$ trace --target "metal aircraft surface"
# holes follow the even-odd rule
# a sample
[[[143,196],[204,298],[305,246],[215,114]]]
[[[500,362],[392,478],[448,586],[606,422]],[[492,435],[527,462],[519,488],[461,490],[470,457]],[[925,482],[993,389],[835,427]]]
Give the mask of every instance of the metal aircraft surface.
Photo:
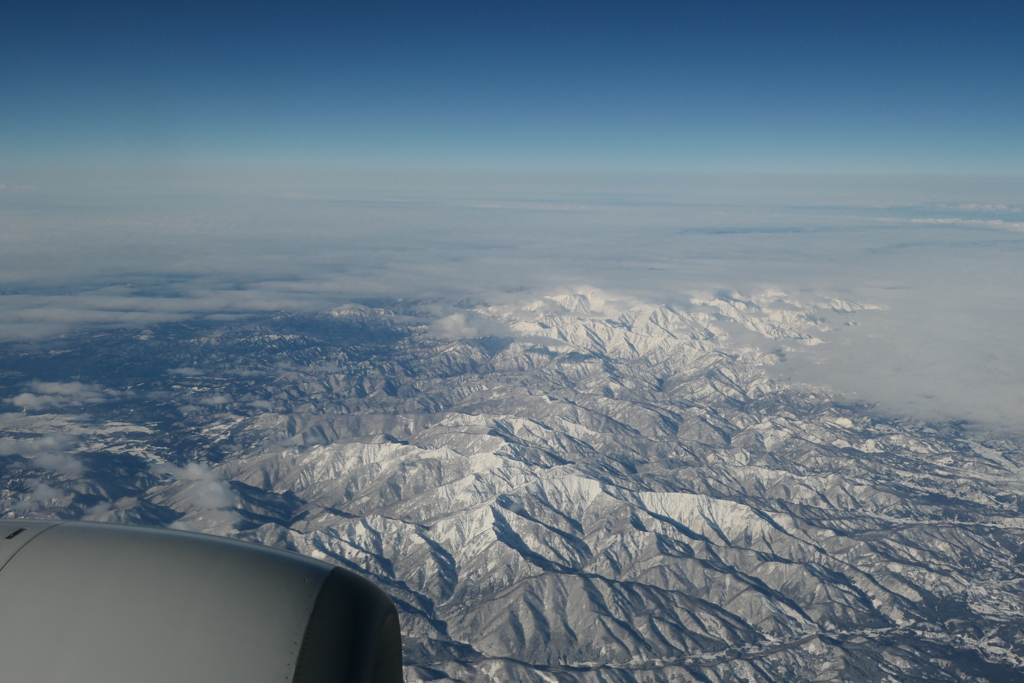
[[[401,640],[395,606],[381,589],[352,572],[297,554],[233,540],[187,532],[96,523],[0,520],[0,680],[24,683],[397,683],[402,680]]]

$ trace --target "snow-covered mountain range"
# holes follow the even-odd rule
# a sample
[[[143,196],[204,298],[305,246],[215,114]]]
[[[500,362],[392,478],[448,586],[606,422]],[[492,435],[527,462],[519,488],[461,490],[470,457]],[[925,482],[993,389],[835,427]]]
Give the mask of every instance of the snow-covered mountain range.
[[[674,307],[581,290],[506,304],[415,302],[356,303],[317,315],[282,315],[78,333],[44,343],[4,345],[0,358],[0,515],[104,520],[191,528],[289,548],[359,570],[389,591],[401,608],[409,681],[1024,681],[1024,453],[1015,439],[985,439],[954,424],[933,425],[886,415],[819,389],[782,383],[769,369],[785,360],[779,343],[814,345],[834,319],[854,318],[860,305],[836,300],[802,302],[777,292],[750,296],[714,294]]]

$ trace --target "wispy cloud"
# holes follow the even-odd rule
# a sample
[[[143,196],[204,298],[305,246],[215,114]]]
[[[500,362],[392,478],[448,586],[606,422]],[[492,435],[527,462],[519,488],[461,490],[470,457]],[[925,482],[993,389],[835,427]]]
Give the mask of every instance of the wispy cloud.
[[[168,475],[177,481],[186,483],[188,487],[188,499],[198,507],[207,508],[218,508],[234,506],[237,502],[237,498],[223,478],[204,463],[190,463],[184,467],[178,467],[168,464],[162,464],[154,465],[150,470],[156,475]]]
[[[224,405],[233,402],[233,398],[229,395],[225,394],[213,394],[213,395],[200,399],[199,403],[203,405],[218,406]]]
[[[34,438],[0,438],[0,456],[19,455],[28,456],[41,453],[48,453],[64,451],[74,445],[77,440],[73,437],[61,434]]]
[[[1001,230],[1018,231],[1024,231],[1024,222],[1012,221],[1008,221],[997,219],[991,219],[987,220],[979,219],[949,218],[937,217],[928,217],[924,218],[919,218],[905,219],[912,224],[957,226]],[[895,219],[887,219],[891,221]]]
[[[84,464],[72,456],[65,453],[49,452],[51,453],[42,453],[33,459],[33,463],[38,466],[64,475],[75,476],[82,474],[85,470]]]
[[[1001,213],[1021,213],[1022,207],[1003,204],[995,204],[989,203],[985,204],[971,203],[965,204],[938,204],[936,208],[970,212]]]
[[[204,374],[203,371],[195,368],[182,367],[180,368],[169,369],[167,372],[170,374],[174,374],[189,377],[200,376]]]
[[[429,334],[434,337],[446,339],[470,339],[490,336],[501,337],[514,337],[515,335],[509,327],[497,321],[470,313],[461,312],[448,315],[434,321],[429,328]]]
[[[31,479],[27,481],[30,487],[29,493],[21,496],[17,503],[14,504],[11,509],[17,513],[22,514],[28,513],[39,509],[53,503],[58,499],[64,496],[65,492],[59,490],[38,479]]]
[[[0,457],[17,455],[30,459],[32,464],[37,467],[65,475],[79,475],[86,470],[84,464],[68,452],[78,443],[75,437],[63,434],[32,438],[0,438]]]
[[[33,381],[28,384],[31,391],[22,393],[10,399],[5,399],[5,402],[27,411],[38,411],[50,408],[75,407],[104,402],[120,396],[121,392],[110,389],[106,389],[99,385],[79,382],[51,382]]]
[[[182,467],[166,464],[158,464],[151,467],[153,474],[171,480],[171,495],[178,504],[186,508],[186,516],[172,527],[189,530],[207,529],[216,530],[231,526],[242,518],[235,508],[238,503],[238,498],[222,475],[203,463],[194,462]]]

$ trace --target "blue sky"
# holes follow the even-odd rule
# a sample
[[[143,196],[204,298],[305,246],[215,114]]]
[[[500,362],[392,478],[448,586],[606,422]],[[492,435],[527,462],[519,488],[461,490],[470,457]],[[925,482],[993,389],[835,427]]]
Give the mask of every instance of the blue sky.
[[[37,2],[5,3],[0,29],[0,164],[204,163],[642,171],[846,171],[862,173],[1024,173],[1024,39],[1024,4],[1007,2],[479,2],[422,0],[418,2]]]

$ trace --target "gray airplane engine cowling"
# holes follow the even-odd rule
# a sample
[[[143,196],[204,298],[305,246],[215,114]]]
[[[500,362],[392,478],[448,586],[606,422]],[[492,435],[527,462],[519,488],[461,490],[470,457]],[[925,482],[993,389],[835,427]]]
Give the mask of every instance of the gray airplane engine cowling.
[[[0,524],[0,682],[26,683],[398,683],[402,680],[401,643],[396,609],[384,591],[354,573],[293,553],[201,534],[86,522],[60,523],[2,520]]]

